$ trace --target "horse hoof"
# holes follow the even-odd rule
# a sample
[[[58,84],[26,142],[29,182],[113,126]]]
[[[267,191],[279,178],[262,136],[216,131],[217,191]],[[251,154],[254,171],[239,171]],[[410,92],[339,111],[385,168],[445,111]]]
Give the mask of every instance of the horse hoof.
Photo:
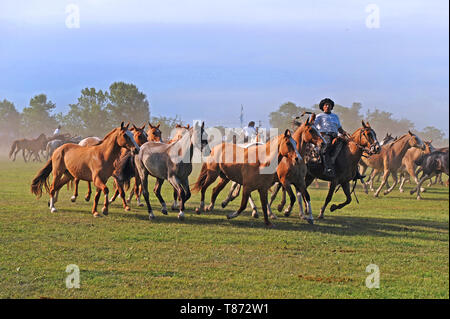
[[[420,192],[426,192],[426,189],[421,187]]]
[[[196,214],[200,215],[202,211],[202,208],[196,208],[195,210]]]
[[[281,205],[281,204],[277,206],[278,213],[279,212],[281,212],[283,208],[284,205]]]
[[[307,218],[306,221],[311,225],[315,224],[314,223],[314,220],[311,218]]]
[[[174,211],[178,211],[178,207],[176,206],[171,206],[171,210]]]
[[[384,191],[383,193],[384,195],[388,195],[389,193],[389,191]]]
[[[85,201],[88,202],[89,202],[90,198],[91,197],[85,197]]]
[[[237,213],[235,212],[227,215],[227,219],[232,219],[236,217],[237,217]]]
[[[271,229],[275,227],[274,224],[273,224],[269,222],[267,223],[266,224],[266,228]]]
[[[272,213],[269,217],[272,219],[277,219],[277,216],[273,214]]]
[[[57,211],[57,209],[53,207],[52,209],[51,207],[51,213],[56,213]]]
[[[323,220],[324,219],[324,215],[323,214],[319,214],[318,219],[322,219]]]
[[[291,211],[287,209],[286,209],[284,213],[285,218],[286,217],[289,217],[291,213]]]
[[[417,196],[417,200],[421,200],[422,198],[419,196]]]
[[[142,203],[138,203],[138,207],[143,207],[145,205]]]
[[[180,212],[178,215],[178,219],[181,221],[183,221],[185,218],[185,216],[183,212]]]
[[[332,204],[330,208],[331,213],[332,212],[336,210],[337,209],[337,205],[333,204]]]
[[[108,214],[109,213],[107,208],[103,208],[102,211],[103,215],[107,216]]]
[[[228,203],[225,201],[224,200],[221,204],[221,207],[224,208],[226,207]]]
[[[155,215],[153,213],[149,213],[149,220],[151,220],[155,219]]]
[[[414,194],[416,192],[412,190],[410,191],[410,195]]]
[[[400,189],[399,192],[402,193],[405,191],[402,189]]]
[[[76,200],[76,196],[72,196],[71,198],[71,202],[75,202]]]
[[[94,212],[93,215],[93,217],[97,218],[98,217],[102,217],[98,212]]]
[[[162,209],[162,211],[161,211],[163,215],[168,215],[168,211],[166,209]]]
[[[252,212],[252,217],[255,218],[259,218],[259,215],[257,211],[255,210],[253,211]]]
[[[126,211],[130,211],[131,210],[129,206],[125,206],[124,209]]]

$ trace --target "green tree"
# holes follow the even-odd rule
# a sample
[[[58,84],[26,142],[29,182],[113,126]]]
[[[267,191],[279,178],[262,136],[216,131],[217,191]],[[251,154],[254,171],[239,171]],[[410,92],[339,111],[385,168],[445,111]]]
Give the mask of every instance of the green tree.
[[[144,93],[140,92],[135,85],[122,82],[115,82],[110,85],[108,97],[109,101],[107,108],[109,112],[110,119],[115,127],[122,121],[128,121],[139,126],[147,122],[150,118],[149,102],[148,102]]]
[[[441,130],[432,126],[427,126],[420,132],[418,132],[418,134],[422,139],[423,140],[428,140],[426,141],[432,140],[432,144],[437,147],[441,147],[448,146],[448,139],[445,138],[445,133]]]
[[[404,118],[397,120],[392,117],[392,113],[378,110],[379,109],[375,109],[375,111],[368,111],[367,113],[366,120],[371,126],[375,131],[380,140],[386,133],[390,133],[394,136],[401,136],[405,134],[410,130],[414,133],[414,124],[409,120]]]
[[[78,102],[74,104],[70,104],[70,109],[66,116],[61,114],[58,115],[65,130],[78,135],[86,136],[90,135],[102,137],[116,126],[116,123],[113,127],[112,122],[108,121],[108,114],[107,107],[108,97],[107,93],[100,90],[98,91],[94,88],[86,88],[81,90],[81,95],[78,99]]]
[[[35,96],[30,100],[29,107],[25,107],[23,110],[23,115],[22,117],[25,134],[31,137],[34,137],[40,134],[40,133],[51,134],[58,124],[57,123],[55,116],[51,115],[51,111],[55,109],[56,105],[52,101],[48,100],[46,94],[40,94]]]
[[[292,123],[295,117],[299,116],[305,111],[314,111],[311,109],[305,108],[300,106],[296,106],[293,102],[286,102],[279,107],[278,110],[269,114],[269,121],[272,128],[278,128],[280,132],[288,128],[292,130]]]
[[[20,135],[21,121],[21,115],[16,109],[13,103],[5,99],[2,101],[0,101],[0,121],[2,124],[0,127],[0,133],[2,136],[6,136],[10,138],[16,137]]]

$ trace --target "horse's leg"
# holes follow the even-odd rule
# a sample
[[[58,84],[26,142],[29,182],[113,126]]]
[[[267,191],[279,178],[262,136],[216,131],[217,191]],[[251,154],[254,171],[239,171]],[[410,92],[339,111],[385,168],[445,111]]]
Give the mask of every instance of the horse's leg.
[[[379,194],[381,190],[384,186],[385,185],[390,174],[390,171],[389,170],[385,170],[383,176],[383,178],[382,182],[377,190],[374,195],[374,197],[378,197]]]
[[[172,205],[171,206],[171,210],[173,211],[177,211],[179,208],[178,198],[179,199],[178,193],[174,187],[173,192],[173,198],[174,200]]]
[[[384,191],[384,195],[386,195],[390,193],[395,187],[397,184],[398,180],[397,173],[396,171],[392,171],[393,185],[391,187]]]
[[[416,187],[412,190],[410,192],[411,196],[413,193],[417,191],[417,199],[420,200],[421,198],[420,191],[421,193],[421,186],[424,181],[428,179],[430,179],[436,175],[435,173],[428,175],[424,173],[419,181],[419,182]]]
[[[150,221],[151,220],[155,218],[155,216],[153,213],[151,205],[149,200],[148,183],[148,174],[146,170],[142,173],[139,169],[139,174],[141,179],[142,191],[143,196],[146,203],[149,216]]]
[[[144,206],[144,204],[140,202],[141,185],[141,181],[139,175],[137,171],[135,171],[135,176],[134,193],[136,198],[137,204],[140,207]],[[132,192],[131,191],[129,201],[131,200],[131,196]]]
[[[290,198],[290,203],[289,205],[284,212],[284,216],[286,217],[290,216],[292,209],[296,201],[296,197],[293,191],[292,190],[291,185],[288,183],[284,188],[288,194]]]
[[[186,194],[184,190],[181,185],[182,184],[178,177],[175,175],[173,175],[168,178],[168,180],[177,192],[180,199],[180,210],[178,215],[178,219],[180,220],[184,220],[185,216],[184,212],[185,208]]]
[[[88,191],[85,197],[85,201],[87,202],[91,199],[90,198],[92,191],[91,186],[91,182],[89,181],[87,181],[88,187]]]
[[[95,176],[93,180],[94,186],[95,186],[103,192],[105,197],[104,205],[102,209],[102,213],[105,215],[108,215],[108,208],[109,202],[108,198],[109,190],[104,181],[102,180],[97,176]],[[95,217],[95,212],[94,215]]]
[[[300,216],[302,219],[306,219],[308,223],[311,224],[315,223],[313,218],[311,202],[309,192],[308,192],[306,187],[300,187],[297,191],[297,197],[299,202],[300,210]],[[308,215],[309,216],[305,218],[305,217],[303,213],[302,201],[301,203],[300,193],[305,203],[305,211],[306,211]]]
[[[166,203],[161,195],[161,189],[164,182],[164,179],[157,178],[155,184],[153,191],[156,196],[158,199],[162,207],[162,214],[166,215],[168,214],[167,209]]]
[[[22,154],[25,162],[27,162],[27,160],[25,154],[25,149],[22,149]]]
[[[276,182],[274,185],[274,189],[273,191],[268,205],[269,205],[270,208],[273,202],[276,198],[279,191],[281,187],[282,186],[280,182]]]
[[[123,188],[123,184],[122,186],[117,179],[115,179],[115,183],[117,188],[116,187],[116,192],[118,191],[120,196],[122,200],[124,210],[126,211],[130,211],[130,207],[129,207],[127,202],[126,200],[126,196],[125,192]]]
[[[207,175],[206,179],[201,188],[201,198],[200,205],[197,209],[196,207],[196,213],[199,214],[205,211],[204,204],[205,198],[205,194],[208,187],[216,180],[219,175],[216,171],[213,171],[209,170],[207,174]]]
[[[75,190],[73,196],[71,197],[71,201],[74,202],[75,202],[77,197],[78,197],[78,188],[79,182],[80,180],[76,178],[74,178]]]
[[[113,183],[115,190],[114,195],[111,197],[110,202],[111,203],[113,203],[119,194],[120,193],[117,180],[115,179],[114,178],[114,183]]]
[[[239,184],[236,182],[232,182],[229,193],[228,194],[226,198],[221,204],[222,208],[225,208],[228,204],[230,201],[234,200],[235,197],[233,195],[234,191],[239,187],[240,188],[240,184]],[[237,193],[238,195],[240,190],[239,188]]]
[[[252,209],[252,217],[257,218],[259,218],[259,213],[258,215],[257,207],[254,201],[251,196],[250,194],[249,199],[249,203]],[[276,217],[275,214],[274,216]]]
[[[243,211],[244,211],[247,206],[248,200],[250,196],[251,192],[244,186],[242,188],[242,195],[241,204],[239,208],[236,212],[228,214],[227,217],[227,219],[231,219],[237,217]],[[264,213],[267,214],[267,211]]]
[[[216,187],[214,187],[212,192],[210,205],[207,208],[206,206],[206,211],[212,211],[214,208],[215,202],[219,194],[227,184],[230,180],[228,178],[220,177],[220,179]]]
[[[258,189],[258,191],[260,195],[260,199],[264,216],[264,220],[267,227],[273,227],[273,225],[270,221],[268,217],[268,213],[269,213],[267,204],[268,202],[268,190],[264,188],[262,189]]]
[[[57,212],[57,210],[54,205],[57,202],[59,190],[60,190],[62,186],[64,186],[67,182],[71,180],[71,177],[64,174],[59,174],[56,172],[52,172],[56,174],[52,175],[54,176],[52,183],[49,190],[50,196],[49,206],[52,213]]]
[[[280,203],[277,207],[277,209],[280,213],[282,211],[286,203],[286,190],[283,186],[282,191],[282,198]]]
[[[402,173],[400,176],[401,176],[401,181],[399,186],[399,190],[402,194],[404,191],[403,186],[407,178],[406,177],[406,173]]]
[[[103,217],[97,211],[98,202],[101,194],[101,190],[100,188],[96,188],[96,192],[94,197],[94,201],[92,211],[93,216],[96,217]]]
[[[350,186],[350,182],[343,182],[345,183],[341,183],[341,186],[343,191],[346,196],[346,198],[345,202],[342,203],[337,205],[333,204],[331,205],[330,210],[332,212],[338,209],[340,209],[347,205],[351,202],[352,198],[351,200]]]
[[[318,219],[323,219],[324,217],[324,212],[328,204],[331,200],[333,196],[335,188],[336,188],[337,185],[334,181],[330,183],[328,193],[325,202],[320,211],[320,213],[318,217]]]

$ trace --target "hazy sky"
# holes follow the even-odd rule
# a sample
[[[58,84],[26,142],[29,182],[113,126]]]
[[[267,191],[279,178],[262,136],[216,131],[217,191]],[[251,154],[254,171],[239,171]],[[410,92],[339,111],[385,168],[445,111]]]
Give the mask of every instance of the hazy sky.
[[[376,108],[394,113],[395,118],[405,117],[415,122],[420,130],[429,124],[449,132],[449,30],[448,1],[285,1],[281,0],[175,1],[113,1],[101,0],[79,1],[2,1],[0,5],[0,99],[12,100],[20,111],[34,94],[45,93],[57,105],[58,111],[67,112],[69,103],[74,103],[84,87],[106,89],[114,81],[132,82],[148,96],[152,115],[181,116],[182,120],[204,119],[208,124],[239,125],[240,104],[244,104],[246,121],[261,120],[267,125],[268,114],[287,100],[308,107],[329,96],[337,103],[349,107],[353,101],[362,102],[364,110]],[[66,12],[67,5],[72,3],[79,7],[79,28],[68,28],[66,22],[72,11]],[[367,28],[366,19],[374,12],[365,10],[372,3],[379,9],[379,28]]]

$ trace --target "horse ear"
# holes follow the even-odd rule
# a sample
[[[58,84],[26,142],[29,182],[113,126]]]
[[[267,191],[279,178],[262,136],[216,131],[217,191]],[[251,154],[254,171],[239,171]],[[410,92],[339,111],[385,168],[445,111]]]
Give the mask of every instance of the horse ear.
[[[285,137],[291,137],[291,133],[289,129],[286,129],[285,133],[284,134]]]
[[[156,128],[160,129],[159,128],[161,124],[159,121],[156,127]]]
[[[186,129],[189,129],[190,128],[190,124],[187,124],[186,127]]]
[[[121,122],[121,128],[122,130],[124,126],[124,122]]]
[[[202,122],[201,128],[203,129],[204,128],[204,124],[206,123]]]
[[[365,129],[366,127],[366,122],[365,124],[364,120],[362,120],[362,125]]]
[[[369,122],[366,122],[366,126],[369,127],[370,127],[370,126]]]
[[[132,125],[132,129],[133,129],[137,131],[139,129],[135,126],[134,122]]]
[[[182,126],[180,124],[176,124],[176,128],[180,128]]]
[[[144,130],[146,125],[146,124],[145,124],[139,129]]]
[[[409,130],[408,129],[408,134],[412,136],[414,134]]]
[[[130,123],[129,121],[125,127],[126,130],[128,130],[128,128],[130,124]]]
[[[316,116],[315,112],[314,114],[313,112],[310,117],[309,124],[314,124]]]

